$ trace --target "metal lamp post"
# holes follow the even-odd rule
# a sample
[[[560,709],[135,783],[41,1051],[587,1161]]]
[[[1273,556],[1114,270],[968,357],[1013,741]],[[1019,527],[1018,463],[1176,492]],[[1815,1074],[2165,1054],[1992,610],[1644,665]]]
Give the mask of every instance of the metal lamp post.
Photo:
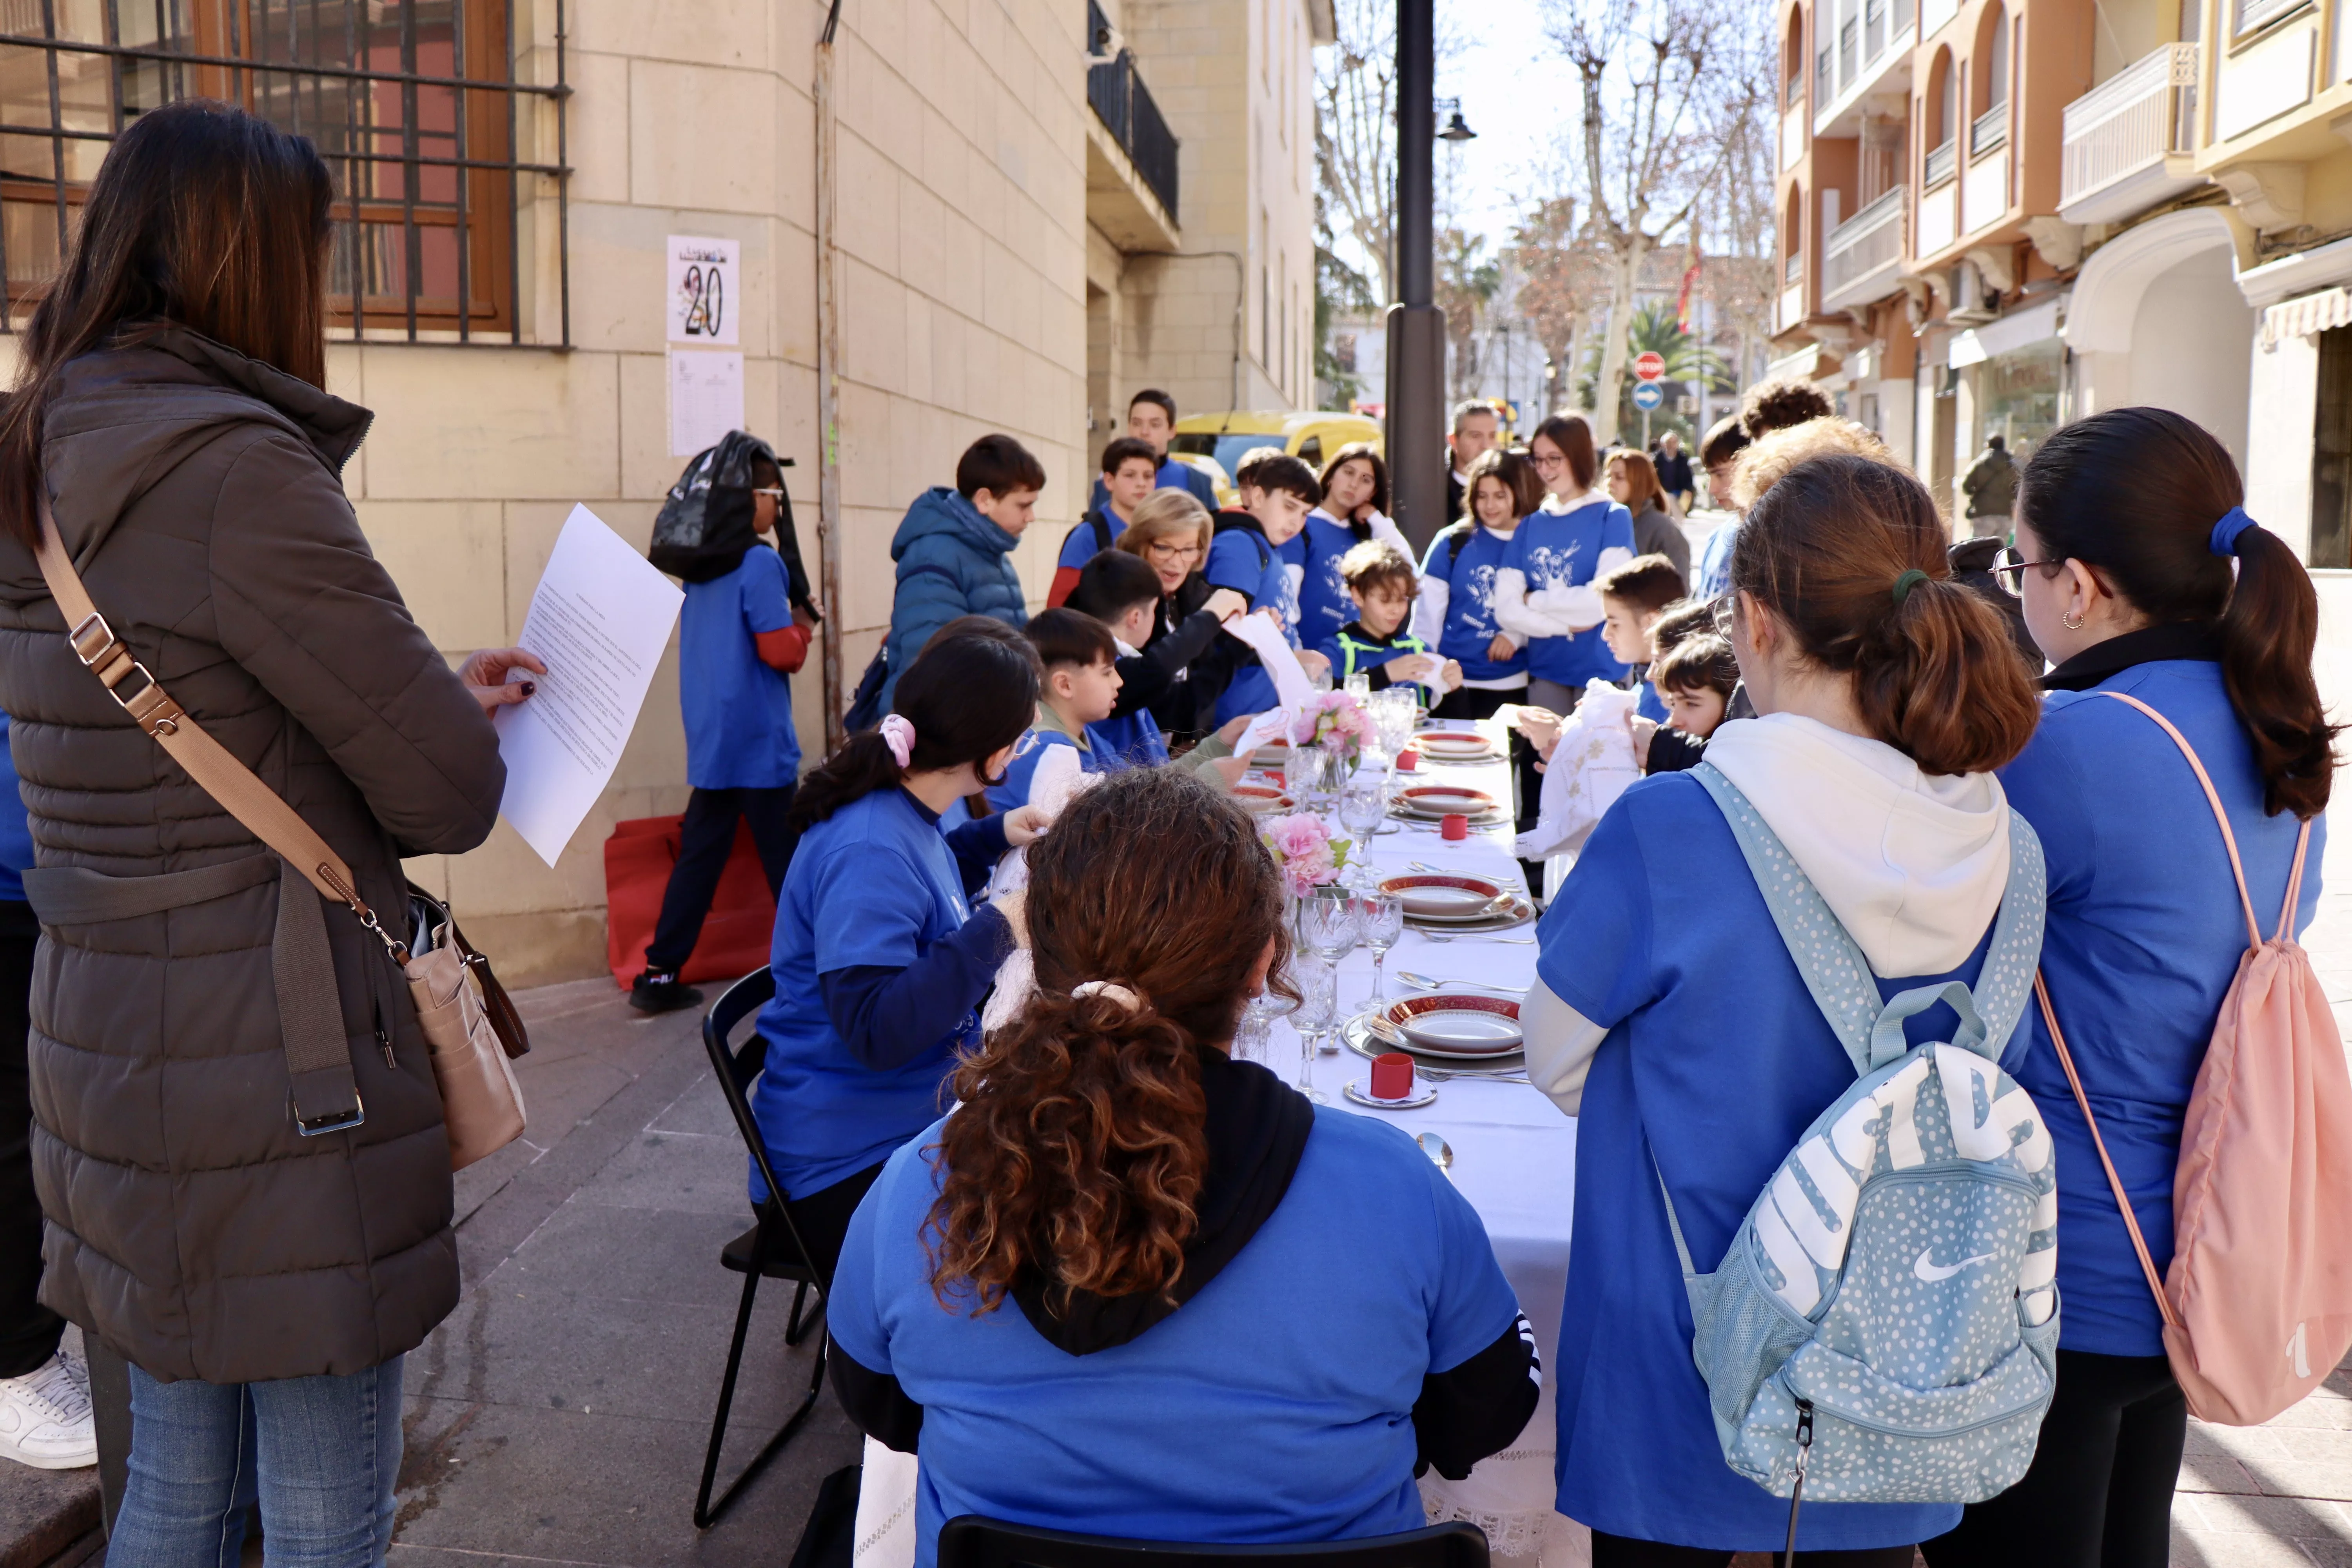
[[[1397,524],[1419,551],[1444,526],[1445,466],[1441,456],[1444,428],[1443,378],[1445,338],[1444,315],[1433,304],[1433,142],[1435,138],[1433,0],[1397,0],[1398,143],[1396,184],[1398,299],[1387,310],[1386,447]]]

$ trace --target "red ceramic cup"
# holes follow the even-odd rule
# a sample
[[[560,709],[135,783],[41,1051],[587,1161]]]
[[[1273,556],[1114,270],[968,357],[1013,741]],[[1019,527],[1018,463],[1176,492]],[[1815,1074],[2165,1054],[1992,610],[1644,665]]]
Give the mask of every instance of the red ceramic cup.
[[[1448,814],[1443,817],[1441,824],[1441,834],[1444,840],[1459,841],[1466,839],[1469,828],[1469,819],[1465,814]]]
[[[1414,1083],[1413,1058],[1403,1052],[1390,1052],[1375,1058],[1372,1062],[1370,1075],[1370,1093],[1374,1099],[1398,1100],[1412,1098]]]
[[[1401,752],[1397,759],[1397,766],[1400,771],[1408,772],[1416,771],[1420,758],[1417,751],[1409,747]]]

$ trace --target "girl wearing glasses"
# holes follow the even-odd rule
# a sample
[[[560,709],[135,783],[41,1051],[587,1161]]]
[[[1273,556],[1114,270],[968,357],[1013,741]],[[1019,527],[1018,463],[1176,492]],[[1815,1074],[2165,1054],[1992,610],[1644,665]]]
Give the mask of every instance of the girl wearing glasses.
[[[1530,441],[1531,461],[1546,492],[1539,506],[1515,531],[1496,574],[1493,606],[1501,627],[1525,640],[1528,658],[1528,702],[1563,715],[1572,711],[1587,680],[1596,677],[1614,682],[1622,679],[1627,668],[1611,655],[1600,635],[1605,611],[1592,581],[1633,557],[1633,520],[1627,509],[1594,487],[1600,465],[1590,426],[1580,416],[1546,418]]]
[[[2025,468],[2015,517],[2016,543],[1994,565],[2051,669],[2033,741],[2000,774],[2011,802],[2037,829],[2047,854],[2049,904],[2042,969],[2055,1015],[2158,1271],[2173,1255],[2172,1202],[2184,1114],[2226,993],[2248,945],[2245,919],[2211,805],[2172,738],[2117,694],[2158,711],[2191,743],[2220,795],[2265,934],[2282,911],[2299,833],[2311,826],[2295,931],[2316,911],[2333,744],[2312,673],[2317,607],[2313,584],[2288,544],[2244,517],[2241,477],[2227,450],[2205,429],[2172,412],[2135,406],[2095,415],[2054,433]],[[2020,1082],[2034,1098],[2055,1142],[2060,1217],[2057,1277],[2063,1307],[2054,1397],[2032,1469],[2011,1491],[1969,1508],[1959,1529],[1924,1548],[1933,1568],[2014,1561],[2021,1540],[2048,1564],[2163,1564],[2186,1428],[2186,1401],[2168,1365],[2158,1310],[2100,1160],[2037,1008],[2027,1008]]]

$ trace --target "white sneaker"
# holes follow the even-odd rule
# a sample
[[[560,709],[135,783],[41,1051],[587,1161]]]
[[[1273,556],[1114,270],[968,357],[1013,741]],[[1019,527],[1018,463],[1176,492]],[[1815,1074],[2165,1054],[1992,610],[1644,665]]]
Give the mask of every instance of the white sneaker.
[[[31,1374],[0,1380],[0,1456],[38,1469],[68,1469],[94,1465],[98,1457],[89,1393],[61,1353]]]

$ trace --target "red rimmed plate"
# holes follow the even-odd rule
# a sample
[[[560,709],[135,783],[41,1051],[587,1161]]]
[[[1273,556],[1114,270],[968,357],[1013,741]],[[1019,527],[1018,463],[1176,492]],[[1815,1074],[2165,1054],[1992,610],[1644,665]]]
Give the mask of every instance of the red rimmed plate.
[[[1234,785],[1232,794],[1252,815],[1266,815],[1288,812],[1295,805],[1293,798],[1280,789],[1270,785],[1244,781]]]
[[[1432,819],[1457,814],[1475,818],[1500,809],[1495,797],[1483,791],[1457,785],[1441,784],[1411,787],[1398,792],[1394,797],[1397,807],[1409,815]]]
[[[1432,761],[1451,762],[1482,760],[1495,755],[1494,746],[1485,735],[1472,731],[1432,731],[1421,732],[1415,739],[1415,745]]]
[[[1525,1047],[1519,1023],[1519,1002],[1514,998],[1468,992],[1444,992],[1396,1001],[1381,1011],[1418,1053],[1459,1059],[1477,1059],[1517,1053]]]
[[[1390,878],[1379,884],[1382,892],[1398,897],[1407,915],[1423,918],[1472,918],[1482,912],[1504,889],[1500,884],[1469,874],[1431,873]]]

